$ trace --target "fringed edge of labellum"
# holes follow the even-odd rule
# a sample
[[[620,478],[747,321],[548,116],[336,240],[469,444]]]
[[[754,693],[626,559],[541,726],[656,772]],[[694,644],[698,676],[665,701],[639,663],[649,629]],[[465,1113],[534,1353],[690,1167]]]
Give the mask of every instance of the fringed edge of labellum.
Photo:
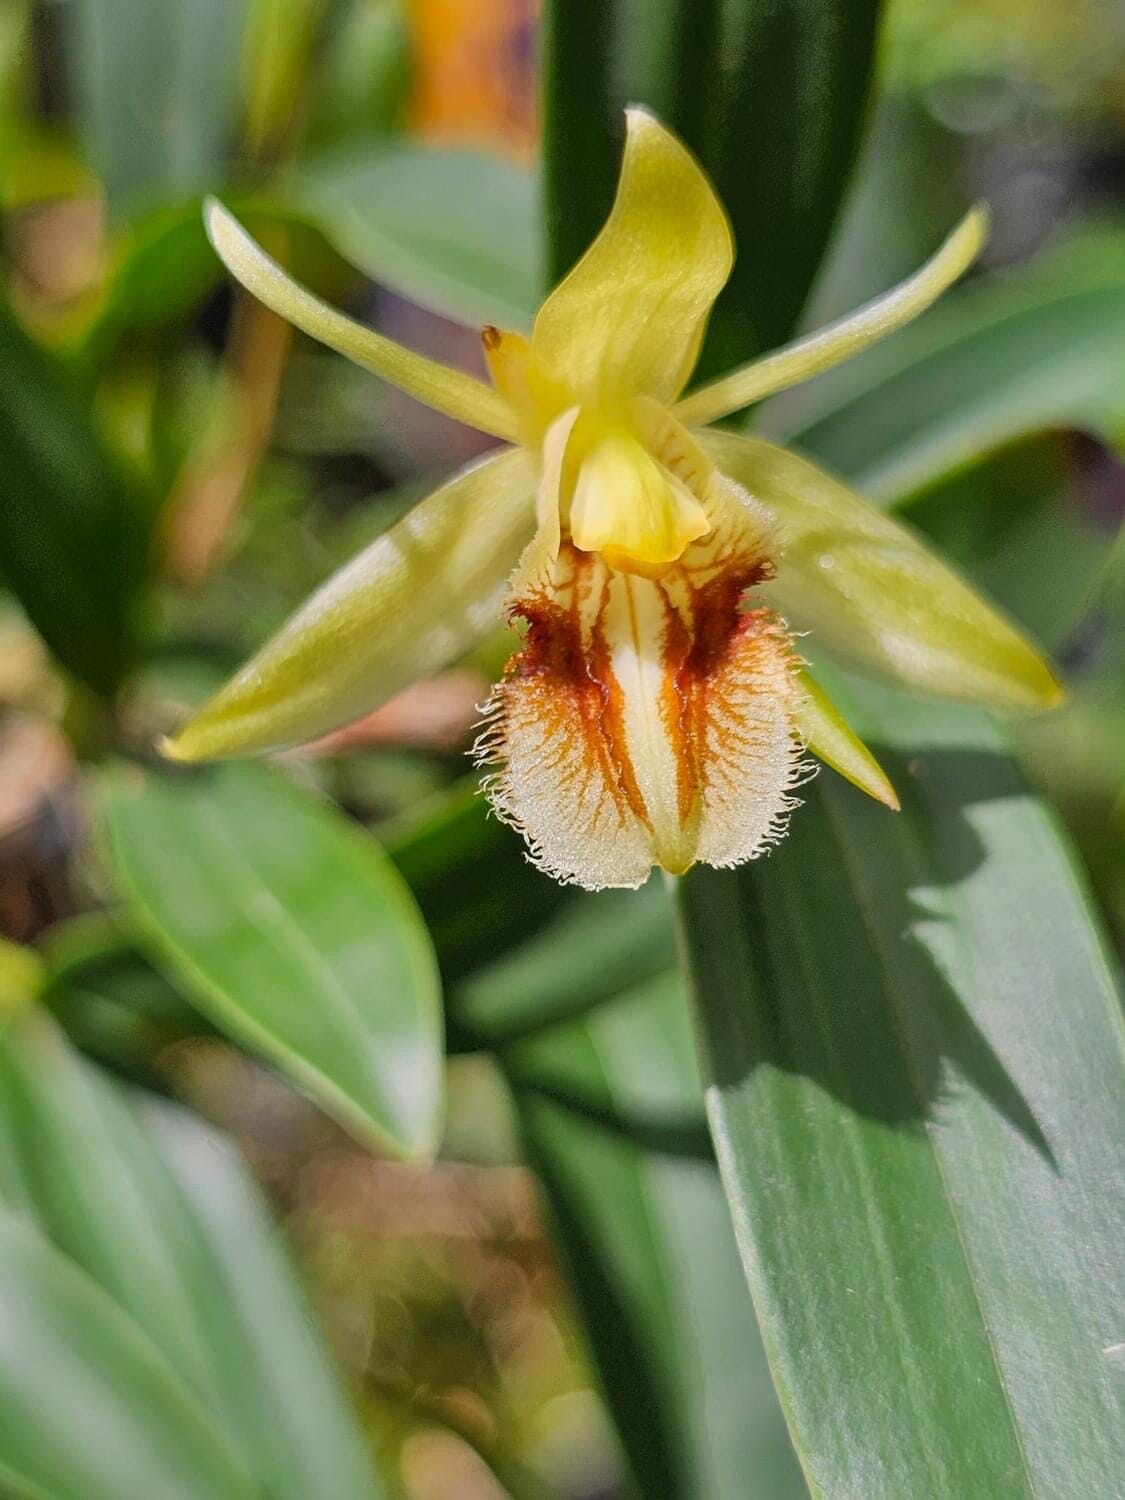
[[[657,579],[613,570],[598,553],[582,551],[565,538],[553,558],[542,547],[516,572],[508,617],[527,624],[526,638],[488,702],[474,752],[477,764],[495,768],[482,783],[497,815],[525,835],[533,863],[556,879],[591,889],[641,886],[655,864],[676,875],[698,862],[725,868],[753,859],[778,842],[799,799],[792,794],[814,772],[796,727],[800,662],[783,619],[767,608],[747,606],[747,593],[773,575],[766,547],[769,526],[751,498],[729,480],[717,479],[713,528]]]

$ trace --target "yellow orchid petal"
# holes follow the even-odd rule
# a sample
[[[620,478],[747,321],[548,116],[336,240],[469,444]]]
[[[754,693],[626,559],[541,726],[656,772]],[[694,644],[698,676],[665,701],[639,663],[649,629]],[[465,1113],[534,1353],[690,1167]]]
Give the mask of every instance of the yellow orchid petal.
[[[964,218],[929,262],[897,287],[848,316],[773,353],[700,388],[675,405],[675,416],[691,426],[710,424],[780,390],[809,379],[854,356],[913,320],[935,302],[970,266],[987,240],[989,220],[986,207],[978,205]]]
[[[265,305],[299,329],[431,407],[491,435],[510,441],[516,437],[516,417],[510,404],[501,393],[481,381],[403,347],[337,311],[294,281],[255,241],[219,201],[208,199],[203,214],[210,243],[231,274]]]
[[[776,518],[779,545],[777,578],[767,592],[796,629],[810,630],[835,654],[910,690],[1001,708],[1036,709],[1058,703],[1062,692],[1046,661],[1018,631],[907,529],[805,459],[769,443],[733,433],[707,431],[696,437],[722,475],[767,508]]]
[[[508,450],[462,471],[326,582],[257,655],[162,749],[172,759],[187,761],[255,753],[312,739],[355,719],[419,677],[438,671],[494,629],[508,577],[532,531],[536,477],[533,462],[522,450]]]
[[[510,603],[511,612],[528,623],[527,639],[492,698],[477,758],[498,768],[485,783],[498,814],[524,832],[535,862],[558,879],[591,888],[640,886],[656,864],[677,875],[697,861],[727,867],[754,857],[778,839],[795,800],[790,794],[805,770],[793,721],[800,695],[795,657],[781,622],[768,609],[743,610],[742,595],[769,574],[754,515],[735,504],[718,517],[714,529],[657,580],[613,571],[602,558],[564,540],[553,563],[516,574],[524,591]]]
[[[808,751],[865,793],[894,811],[900,811],[900,802],[892,784],[869,749],[855,734],[823,689],[806,669],[799,674],[803,696],[796,713],[797,727]]]
[[[730,275],[734,250],[725,214],[705,175],[684,147],[644,109],[627,110],[627,137],[616,199],[607,222],[586,253],[544,303],[536,318],[531,341],[534,363],[547,379],[569,390],[571,399],[594,402],[642,394],[667,402],[680,393],[695,363],[711,306]]]

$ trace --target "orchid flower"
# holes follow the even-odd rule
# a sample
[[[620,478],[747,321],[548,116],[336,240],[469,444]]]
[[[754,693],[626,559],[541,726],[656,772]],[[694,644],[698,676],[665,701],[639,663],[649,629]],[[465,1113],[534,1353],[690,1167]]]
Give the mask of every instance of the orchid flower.
[[[465,652],[504,616],[525,626],[525,637],[487,706],[477,759],[493,768],[484,785],[498,814],[524,832],[532,860],[556,878],[592,888],[640,886],[655,865],[678,875],[697,861],[727,867],[754,858],[781,836],[812,753],[893,809],[898,803],[885,775],[803,667],[795,632],[811,632],[842,659],[910,690],[1012,708],[1042,708],[1060,696],[1049,667],[1025,639],[904,528],[803,458],[760,439],[707,425],[855,355],[925,310],[971,263],[987,234],[984,211],[973,210],[920,272],[856,313],[685,395],[712,306],[732,270],[733,240],[721,203],[690,153],[647,111],[631,108],[616,203],[593,245],[538,310],[530,336],[485,327],[482,338],[492,386],[405,349],[327,306],[291,280],[217,202],[208,203],[207,228],[217,253],[245,288],[299,328],[422,401],[511,445],[458,473],[326,583],[164,749],[185,762],[285,747],[332,731]]]

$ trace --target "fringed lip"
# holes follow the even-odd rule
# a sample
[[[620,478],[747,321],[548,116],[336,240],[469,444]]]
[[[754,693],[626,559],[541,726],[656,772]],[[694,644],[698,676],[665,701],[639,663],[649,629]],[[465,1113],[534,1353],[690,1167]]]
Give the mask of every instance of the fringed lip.
[[[641,886],[655,865],[679,875],[697,861],[725,867],[756,857],[783,836],[796,788],[811,772],[796,725],[800,664],[782,619],[764,607],[745,609],[744,597],[770,570],[744,517],[732,515],[658,580],[614,571],[599,554],[580,551],[568,538],[509,611],[527,624],[526,640],[490,699],[476,748],[477,762],[491,769],[483,784],[497,814],[527,838],[532,862],[557,879],[591,888]]]

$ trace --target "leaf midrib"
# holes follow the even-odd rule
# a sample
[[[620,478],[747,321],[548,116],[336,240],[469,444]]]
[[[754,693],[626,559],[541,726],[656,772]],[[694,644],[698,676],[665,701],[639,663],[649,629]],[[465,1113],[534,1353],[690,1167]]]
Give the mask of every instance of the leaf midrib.
[[[980,1319],[981,1328],[1008,1416],[1023,1470],[1028,1495],[1033,1498],[1041,1495],[1033,1475],[1008,1383],[998,1353],[994,1333],[987,1315],[975,1265],[969,1251],[967,1238],[941,1153],[932,1133],[932,1123],[926,1107],[926,1095],[920,1080],[913,1051],[908,1042],[889,960],[872,902],[830,794],[821,798],[826,824],[839,852],[855,896],[857,909],[868,936],[871,951],[879,969],[888,1017],[894,1033],[910,1085],[918,1104],[922,1132],[928,1146]]]

